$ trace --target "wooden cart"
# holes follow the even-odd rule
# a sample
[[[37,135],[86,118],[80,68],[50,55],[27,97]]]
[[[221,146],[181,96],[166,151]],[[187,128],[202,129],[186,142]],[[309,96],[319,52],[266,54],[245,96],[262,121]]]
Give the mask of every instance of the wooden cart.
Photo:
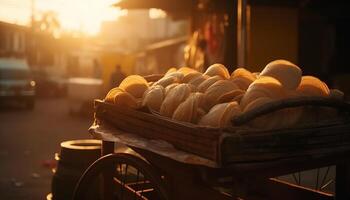
[[[239,128],[225,129],[220,129],[197,127],[191,124],[181,123],[150,113],[120,107],[97,100],[95,106],[96,124],[111,125],[116,129],[93,134],[95,137],[103,140],[102,157],[89,167],[77,185],[75,193],[75,199],[87,199],[89,187],[94,180],[103,175],[103,191],[102,199],[189,199],[290,199],[350,199],[350,125],[348,116],[350,105],[340,101],[318,98],[304,98],[271,103],[252,111],[245,113],[232,121]],[[276,130],[258,130],[244,127],[245,123],[262,115],[284,108],[310,105],[314,106],[338,108],[340,118],[335,120],[322,123]],[[296,184],[291,184],[276,178],[272,178],[305,170],[326,167],[324,166],[336,165],[335,190],[334,194],[324,193],[317,188],[306,188]],[[176,156],[165,150],[151,148],[154,139],[165,141],[173,145]],[[135,151],[132,153],[114,153],[115,141],[124,143]],[[317,184],[321,185],[325,178],[317,177]]]

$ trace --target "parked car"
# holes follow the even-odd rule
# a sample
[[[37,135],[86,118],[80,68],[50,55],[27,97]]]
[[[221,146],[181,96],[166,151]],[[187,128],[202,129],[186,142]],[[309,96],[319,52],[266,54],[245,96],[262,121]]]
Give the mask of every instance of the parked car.
[[[102,98],[103,97],[102,93],[102,89],[103,83],[102,79],[91,78],[83,77],[75,77],[69,79],[68,84],[67,95],[69,102],[69,113],[75,115],[73,114],[78,114],[93,115],[93,103],[94,99]]]
[[[26,60],[22,59],[12,58],[0,58],[0,101],[16,101],[24,103],[28,109],[33,109],[35,105],[35,81],[32,79],[30,70]]]
[[[49,73],[44,69],[36,69],[32,71],[33,77],[36,83],[36,92],[37,96],[43,96],[48,97],[46,96],[55,97],[62,97],[66,95],[67,91],[67,80],[65,77],[51,73]]]

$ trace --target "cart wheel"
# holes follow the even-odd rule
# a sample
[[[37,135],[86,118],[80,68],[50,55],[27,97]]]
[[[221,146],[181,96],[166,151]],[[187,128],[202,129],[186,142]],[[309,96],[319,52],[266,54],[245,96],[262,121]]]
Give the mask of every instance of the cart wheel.
[[[149,199],[156,200],[166,200],[168,199],[162,178],[150,164],[138,157],[124,153],[118,153],[114,154],[110,154],[102,157],[96,161],[86,170],[76,186],[73,200],[79,200],[88,199],[88,192],[94,184],[91,184],[99,180],[102,174],[110,171],[112,165],[114,169],[113,180],[113,199],[123,200],[126,199],[141,199],[145,200]]]
[[[317,191],[324,192],[331,194],[335,193],[334,188],[335,190],[335,166],[326,166],[328,167],[318,168],[311,170],[303,171],[283,176],[277,177],[277,179],[283,180],[299,186],[301,186],[312,189]]]

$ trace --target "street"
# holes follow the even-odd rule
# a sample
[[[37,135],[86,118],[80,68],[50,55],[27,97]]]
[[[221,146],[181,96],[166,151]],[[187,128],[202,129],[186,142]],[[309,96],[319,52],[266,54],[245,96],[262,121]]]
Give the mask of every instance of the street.
[[[85,139],[90,137],[87,131],[92,121],[92,117],[72,116],[68,115],[68,102],[65,98],[60,99],[37,99],[35,108],[31,112],[22,108],[0,106],[0,192],[0,199],[15,200],[23,199],[28,200],[37,200],[46,199],[47,194],[51,192],[51,179],[53,174],[49,165],[53,163],[54,154],[60,150],[60,142],[75,139]]]

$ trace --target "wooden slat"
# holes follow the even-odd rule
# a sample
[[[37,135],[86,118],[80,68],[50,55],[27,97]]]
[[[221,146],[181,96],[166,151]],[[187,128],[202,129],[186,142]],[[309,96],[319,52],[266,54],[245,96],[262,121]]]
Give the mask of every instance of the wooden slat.
[[[221,151],[223,162],[261,161],[296,157],[301,156],[311,156],[324,153],[325,154],[345,151],[350,149],[350,127],[349,123],[339,123],[329,126],[304,128],[294,128],[277,130],[273,132],[263,131],[247,131],[249,130],[238,131],[234,134],[228,136],[224,138],[221,144]]]
[[[280,180],[273,178],[269,179],[256,182],[256,184],[255,191],[252,193],[257,193],[263,196],[267,199],[274,200],[281,200],[279,199],[288,200],[296,200],[294,199],[303,200],[333,200],[334,196],[330,194],[325,193],[308,188],[307,188],[290,183]]]

